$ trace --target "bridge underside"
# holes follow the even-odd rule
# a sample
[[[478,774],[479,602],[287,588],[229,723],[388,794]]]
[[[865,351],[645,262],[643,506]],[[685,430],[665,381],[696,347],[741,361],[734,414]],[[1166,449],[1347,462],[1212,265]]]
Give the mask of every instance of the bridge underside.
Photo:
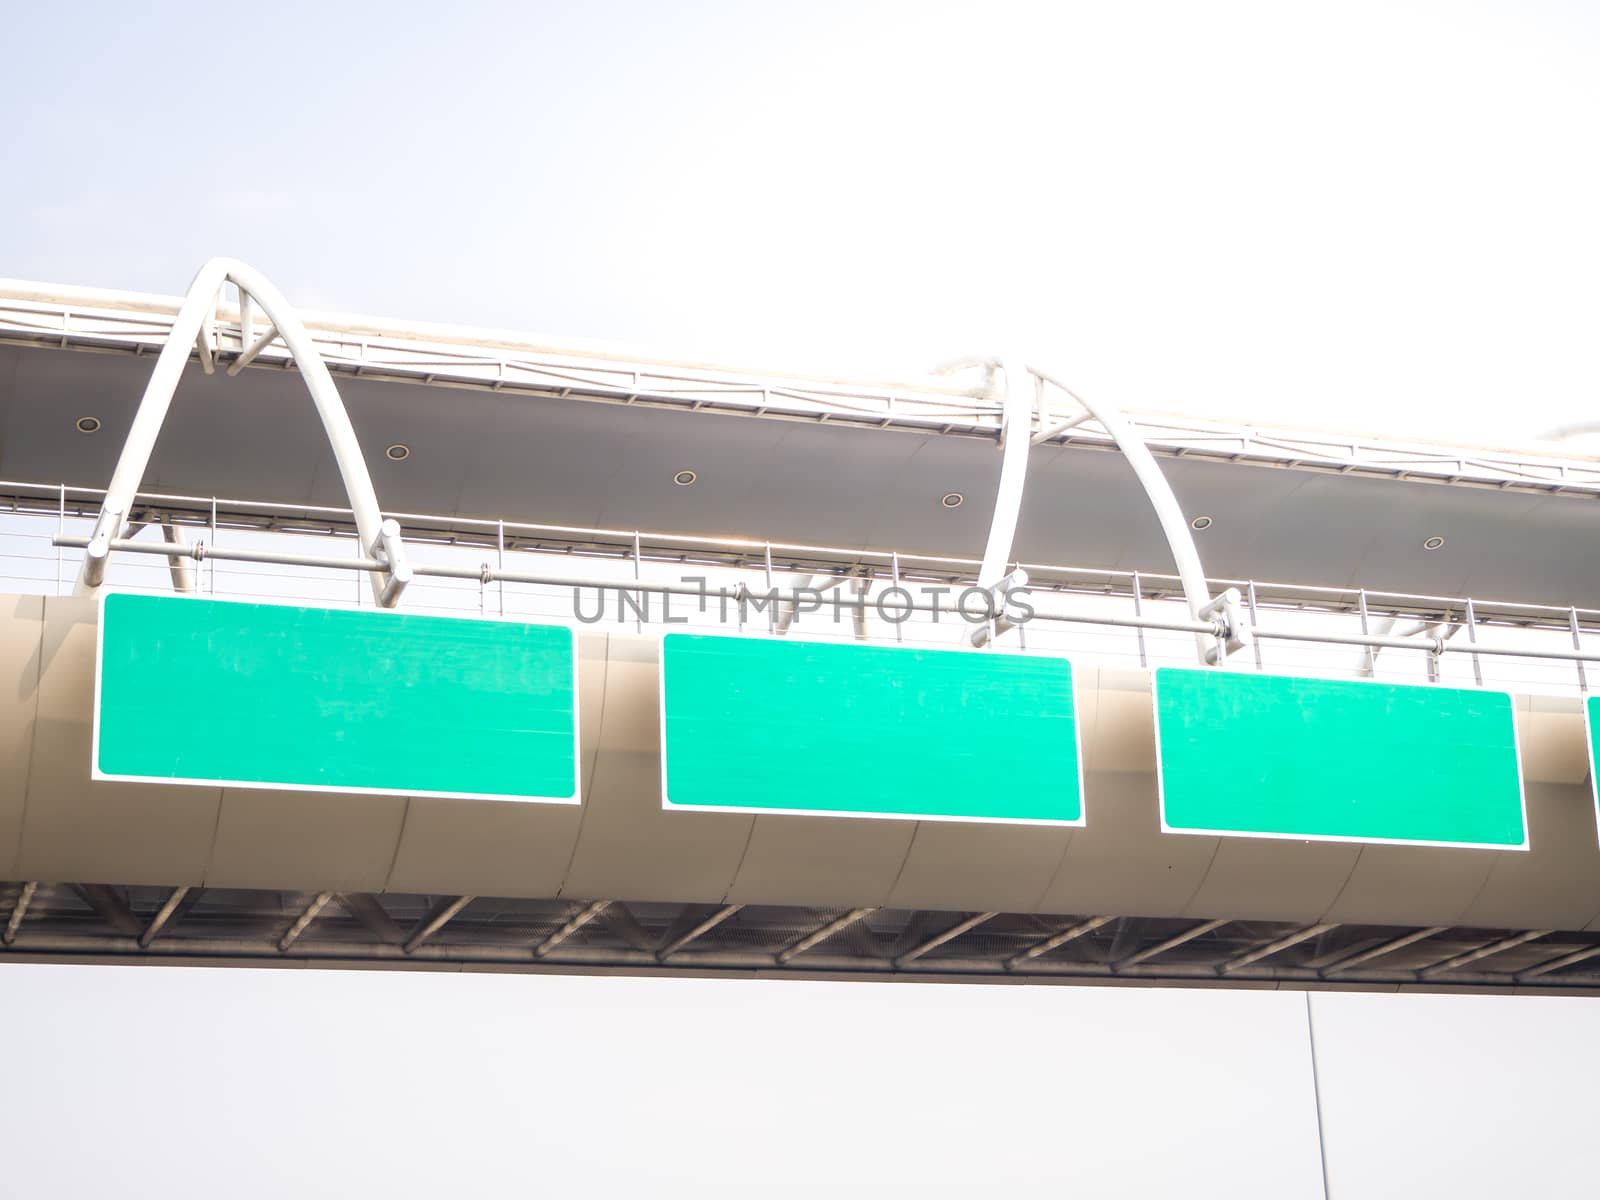
[[[1159,985],[1565,994],[1600,994],[1600,933],[1149,918],[794,907],[516,899],[421,895],[13,883],[0,885],[5,944],[0,962],[367,967],[643,975],[750,976],[966,982],[1090,982]]]

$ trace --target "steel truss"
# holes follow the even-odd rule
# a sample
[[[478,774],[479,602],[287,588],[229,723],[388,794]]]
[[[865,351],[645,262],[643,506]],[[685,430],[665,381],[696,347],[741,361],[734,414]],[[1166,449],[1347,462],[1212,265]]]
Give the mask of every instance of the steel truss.
[[[643,975],[770,975],[878,980],[1121,982],[1171,985],[1600,994],[1600,934],[1433,927],[1426,928],[1072,915],[953,913],[877,908],[819,910],[795,907],[517,899],[482,897],[60,884],[27,881],[0,885],[5,932],[0,961],[266,965],[288,961],[333,967],[387,965]]]

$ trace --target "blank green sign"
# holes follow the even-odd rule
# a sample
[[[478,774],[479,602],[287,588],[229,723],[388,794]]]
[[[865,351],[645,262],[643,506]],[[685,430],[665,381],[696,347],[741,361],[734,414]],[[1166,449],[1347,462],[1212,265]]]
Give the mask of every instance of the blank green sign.
[[[1511,700],[1506,693],[1436,687],[1282,677],[1221,671],[1158,669],[1155,678],[1163,829],[1181,832],[1225,833],[1310,839],[1525,848],[1527,841]]]
[[[577,802],[573,635],[564,627],[366,610],[340,610],[152,595],[108,594],[101,616],[95,758],[96,773],[104,777],[327,790],[354,790]]]
[[[987,821],[1081,824],[1083,812],[1070,664],[1062,658],[671,633],[662,640],[664,800],[667,807]]]
[[[1590,695],[1585,702],[1586,721],[1591,753],[1591,787],[1596,797],[1597,815],[1597,824],[1600,824],[1600,739],[1600,710],[1600,697]]]

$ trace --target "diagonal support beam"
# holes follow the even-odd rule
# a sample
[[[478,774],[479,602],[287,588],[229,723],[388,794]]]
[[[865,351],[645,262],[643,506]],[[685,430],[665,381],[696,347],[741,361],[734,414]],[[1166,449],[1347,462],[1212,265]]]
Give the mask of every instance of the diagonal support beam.
[[[1253,964],[1337,927],[1338,923],[1325,923],[1305,927],[1246,952],[1220,965],[1217,969],[1220,974],[1226,974]]]
[[[534,947],[533,953],[536,958],[545,957],[591,921],[602,914],[612,904],[608,899],[593,902],[575,913],[559,928]]]
[[[334,897],[334,893],[326,891],[318,894],[290,926],[279,940],[277,948],[281,952],[286,952],[301,936]]]
[[[141,948],[147,948],[160,933],[177,917],[181,918],[179,911],[186,897],[193,891],[198,891],[187,884],[173,889],[166,900],[141,933],[138,940]]]
[[[1425,978],[1465,966],[1506,950],[1512,949],[1550,934],[1552,930],[1530,930],[1483,945],[1419,970],[1419,976]]]
[[[608,906],[601,915],[601,922],[633,950],[654,953],[657,940],[639,921],[623,902],[617,901]]]
[[[279,334],[275,326],[269,326],[265,333],[251,342],[231,364],[225,372],[230,377],[235,377],[274,341],[278,338]],[[244,332],[243,325],[240,332]]]
[[[893,960],[893,965],[897,968],[903,967],[943,945],[960,937],[999,914],[991,911],[978,913],[964,919],[940,933],[924,941]]]
[[[877,910],[875,906],[854,909],[819,928],[805,935],[779,951],[775,960],[781,965],[786,965],[796,957]]]
[[[1111,964],[1112,971],[1116,971],[1145,962],[1230,923],[1224,919],[1217,919],[1207,921],[1192,927],[1155,945],[1148,947]]]
[[[1592,958],[1600,954],[1600,944],[1567,953],[1519,972],[1514,978],[1519,982],[1527,979],[1536,978]]]
[[[742,910],[743,904],[731,904],[722,907],[706,917],[697,924],[667,942],[656,954],[657,962],[663,962],[669,957],[712,930]]]
[[[405,931],[393,920],[375,897],[364,893],[337,893],[337,898],[346,911],[373,934],[379,942],[389,945],[401,945],[406,939]]]
[[[8,946],[14,943],[19,929],[38,888],[37,882],[31,881],[22,885],[0,940]]]
[[[73,890],[96,911],[98,915],[120,935],[137,939],[144,933],[144,926],[112,887],[102,884],[72,884]]]
[[[1034,945],[1007,959],[1003,964],[1006,970],[1015,970],[1031,961],[1089,933],[1116,919],[1112,916],[1095,916],[1080,922]]]
[[[471,895],[464,895],[449,899],[442,899],[436,902],[429,913],[418,925],[402,946],[403,952],[409,955],[441,929],[471,903],[476,898]]]
[[[1323,969],[1319,973],[1324,977],[1353,968],[1430,938],[1446,931],[1449,927],[1426,927],[1398,937],[1345,958]]]

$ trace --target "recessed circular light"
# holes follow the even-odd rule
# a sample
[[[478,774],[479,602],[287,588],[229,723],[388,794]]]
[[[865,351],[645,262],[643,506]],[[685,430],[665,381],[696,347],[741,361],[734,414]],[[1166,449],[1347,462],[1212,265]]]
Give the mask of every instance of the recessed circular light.
[[[1210,528],[1213,523],[1213,518],[1207,515],[1202,515],[1194,518],[1191,522],[1192,530],[1201,531]]]
[[[386,447],[385,454],[390,461],[398,462],[406,460],[411,454],[410,447],[402,443],[396,443]]]
[[[102,423],[99,418],[91,416],[84,416],[76,419],[75,426],[80,433],[91,434],[98,432],[102,428]]]
[[[678,486],[689,486],[695,483],[698,477],[696,472],[692,470],[686,469],[677,472],[673,477],[674,484]]]
[[[1423,544],[1424,551],[1434,551],[1443,547],[1445,543],[1445,537],[1435,535],[1426,539]]]
[[[948,492],[941,497],[941,505],[947,509],[952,509],[960,507],[964,501],[964,496],[958,492]]]

